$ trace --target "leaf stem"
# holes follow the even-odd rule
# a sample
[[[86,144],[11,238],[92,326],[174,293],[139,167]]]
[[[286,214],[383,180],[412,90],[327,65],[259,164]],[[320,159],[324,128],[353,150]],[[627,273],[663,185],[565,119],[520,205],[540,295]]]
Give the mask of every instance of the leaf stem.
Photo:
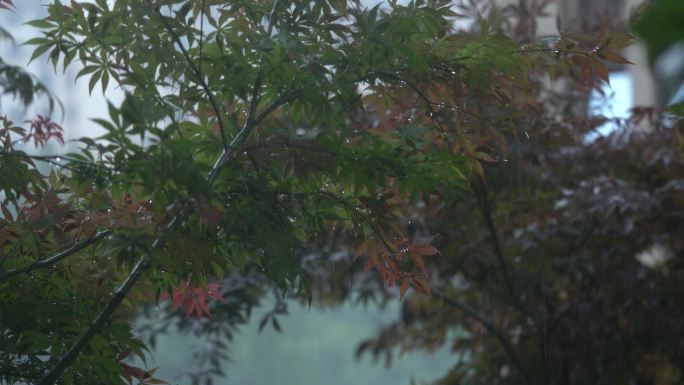
[[[224,149],[228,148],[225,125],[221,116],[222,112],[217,103],[213,94],[203,76],[200,69],[195,64],[178,36],[158,8],[153,7],[156,13],[175,43],[179,48],[188,65],[202,88],[206,93],[216,117],[219,128]],[[201,61],[201,56],[202,40],[200,40],[200,56],[199,60]]]

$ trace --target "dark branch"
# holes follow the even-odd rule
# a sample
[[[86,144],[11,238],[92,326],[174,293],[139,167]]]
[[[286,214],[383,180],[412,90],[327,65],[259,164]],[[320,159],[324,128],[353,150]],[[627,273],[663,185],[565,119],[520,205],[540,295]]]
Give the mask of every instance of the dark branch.
[[[66,353],[61,356],[57,364],[43,377],[37,383],[37,385],[47,385],[54,384],[60,377],[64,371],[71,363],[90,340],[109,319],[114,312],[134,285],[139,277],[149,264],[149,254],[144,254],[138,261],[131,272],[117,290],[105,309],[101,311],[97,317]],[[158,237],[151,247],[157,247],[161,241]]]
[[[491,239],[493,250],[496,257],[503,276],[505,285],[519,310],[526,314],[525,308],[518,296],[509,274],[509,270],[504,258],[501,245],[493,221],[491,208],[487,194],[486,187],[483,180],[477,176],[472,179],[471,186],[475,195],[480,212]]]
[[[433,297],[439,297],[443,302],[464,312],[468,316],[478,321],[498,340],[512,364],[516,369],[526,385],[530,385],[531,383],[530,378],[522,366],[510,343],[504,334],[498,330],[495,326],[476,311],[469,306],[458,301],[445,296],[442,293],[432,290]]]
[[[292,92],[294,93],[287,94],[283,96],[277,100],[260,112],[254,120],[254,124],[257,125],[262,121],[271,113],[281,106],[292,101],[296,99],[300,96],[300,92]]]
[[[9,270],[0,274],[0,282],[17,275],[39,269],[53,266],[54,264],[71,255],[81,250],[111,234],[112,232],[108,230],[96,233],[93,237],[75,244],[46,258],[38,260],[26,266]]]
[[[95,320],[90,326],[78,339],[66,353],[61,357],[59,361],[42,379],[38,381],[37,385],[52,385],[93,337],[109,319],[128,293],[133,287],[144,271],[150,266],[150,253],[145,253],[139,259],[127,277],[117,290],[105,309],[101,311]],[[237,149],[255,126],[255,116],[260,96],[261,82],[260,72],[256,78],[248,117],[243,127],[227,146],[207,176],[207,182],[212,185],[220,170],[234,154]],[[174,228],[178,223],[180,218],[184,216],[186,209],[181,214],[174,216],[167,226],[166,231]],[[274,2],[267,34],[269,38],[272,31],[275,12],[278,0]],[[160,235],[152,244],[149,250],[153,250],[162,245],[163,241]],[[162,15],[156,8],[155,10],[166,26],[167,24]],[[177,39],[177,43],[186,54],[184,49]],[[176,34],[167,26],[172,36]]]
[[[232,157],[239,146],[243,143],[246,138],[250,134],[254,127],[266,117],[265,113],[270,113],[278,107],[277,102],[272,105],[273,108],[267,108],[256,118],[256,113],[261,95],[261,67],[256,76],[253,87],[249,110],[246,121],[241,129],[231,141],[229,145],[224,150],[210,171],[207,177],[208,184],[212,184],[215,180],[219,172]],[[278,0],[274,0],[273,7],[269,19],[269,25],[265,36],[270,37],[274,25],[275,11],[278,4]],[[260,59],[261,62],[264,56],[263,54]]]

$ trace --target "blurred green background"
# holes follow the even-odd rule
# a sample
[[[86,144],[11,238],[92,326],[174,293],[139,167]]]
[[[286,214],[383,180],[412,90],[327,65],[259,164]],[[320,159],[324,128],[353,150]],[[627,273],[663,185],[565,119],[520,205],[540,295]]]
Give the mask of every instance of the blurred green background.
[[[259,322],[265,312],[271,309],[268,303],[253,313],[248,324],[243,326],[230,345],[230,360],[223,363],[222,367],[227,374],[228,378],[215,378],[214,384],[243,385],[364,385],[407,384],[414,380],[418,383],[435,379],[444,374],[457,358],[445,346],[431,354],[407,353],[395,360],[390,368],[386,368],[383,361],[375,362],[366,355],[357,361],[354,353],[359,342],[374,335],[382,324],[397,318],[401,303],[395,299],[382,310],[373,305],[364,306],[347,303],[339,308],[308,307],[297,303],[289,303],[289,315],[278,317],[283,333],[278,332],[269,325],[259,332]],[[147,363],[152,367],[159,366],[156,377],[161,378],[173,384],[191,384],[189,377],[178,377],[192,365],[192,351],[209,346],[212,341],[189,335],[170,333],[166,335],[160,335],[152,352],[153,360]]]

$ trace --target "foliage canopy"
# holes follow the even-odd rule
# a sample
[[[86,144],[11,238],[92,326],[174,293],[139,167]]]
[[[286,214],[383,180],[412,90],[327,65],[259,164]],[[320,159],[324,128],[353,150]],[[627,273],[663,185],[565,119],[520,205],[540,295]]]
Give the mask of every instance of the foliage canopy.
[[[449,260],[431,244],[444,229],[411,224],[415,213],[464,202],[469,186],[480,186],[485,164],[505,160],[511,140],[530,136],[534,127],[557,119],[543,103],[548,79],[566,79],[584,91],[608,79],[605,61],[625,62],[617,51],[631,41],[625,33],[563,34],[553,41],[537,40],[521,9],[512,9],[514,17],[492,10],[457,8],[442,0],[399,2],[367,7],[356,1],[217,1],[125,0],[55,1],[48,6],[48,17],[27,22],[42,33],[26,43],[35,47],[32,60],[46,56],[54,68],[78,65],[92,93],[117,86],[126,96],[120,105],[109,104],[109,115],[91,119],[106,132],[98,138],[82,138],[73,153],[53,155],[38,154],[20,143],[31,141],[40,148],[50,139],[62,140],[62,127],[44,116],[28,122],[29,130],[4,118],[0,133],[0,208],[0,382],[27,381],[39,384],[99,382],[104,383],[160,383],[152,371],[134,367],[125,361],[132,353],[144,359],[145,344],[134,337],[130,319],[140,308],[170,297],[173,308],[182,307],[184,317],[210,315],[226,322],[204,324],[204,332],[229,334],[269,288],[310,301],[315,292],[324,292],[320,265],[338,250],[350,250],[349,258],[378,273],[364,275],[363,297],[397,286],[401,297],[412,287],[429,298],[433,291],[426,261]],[[15,78],[2,77],[3,91],[18,93],[25,104],[32,100]],[[50,164],[48,172],[40,172],[39,163]],[[12,1],[3,0],[0,5],[13,8]],[[465,20],[471,28],[457,28]]]

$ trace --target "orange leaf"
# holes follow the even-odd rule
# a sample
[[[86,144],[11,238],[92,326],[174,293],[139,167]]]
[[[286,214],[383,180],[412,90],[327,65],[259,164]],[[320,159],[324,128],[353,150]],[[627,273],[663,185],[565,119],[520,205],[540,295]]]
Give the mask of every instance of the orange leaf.
[[[607,84],[610,84],[609,77],[609,73],[607,68],[605,64],[599,61],[595,61],[594,64],[594,70],[598,77],[602,80]]]
[[[366,239],[358,246],[354,255],[353,259],[354,261],[364,254],[368,251],[369,241],[370,240]]]
[[[439,250],[431,245],[432,240],[438,235],[434,235],[426,238],[417,238],[413,241],[409,247],[409,252],[418,254],[423,255],[434,255],[439,253]]]
[[[414,286],[415,289],[420,292],[429,296],[431,296],[431,287],[429,283],[425,277],[421,276],[414,276],[413,280]]]
[[[365,271],[363,272],[367,272],[371,269],[378,266],[378,261],[377,256],[374,255],[369,257],[363,270]]]
[[[128,350],[123,351],[118,355],[116,360],[119,361],[123,360],[126,358],[132,353],[132,349],[126,349]]]
[[[144,378],[145,374],[146,374],[144,370],[140,368],[125,364],[126,363],[121,363],[118,365],[120,365],[126,375],[130,376],[139,380],[145,379]]]
[[[420,254],[414,252],[410,252],[410,257],[414,264],[419,267],[419,268],[424,275],[428,275],[427,274],[423,258]]]
[[[599,57],[609,62],[620,64],[635,64],[625,58],[621,55],[615,52],[611,51],[602,51],[598,53]]]
[[[384,263],[380,263],[378,267],[381,281],[383,285],[384,285],[387,279],[388,274],[388,270],[385,264]]]

